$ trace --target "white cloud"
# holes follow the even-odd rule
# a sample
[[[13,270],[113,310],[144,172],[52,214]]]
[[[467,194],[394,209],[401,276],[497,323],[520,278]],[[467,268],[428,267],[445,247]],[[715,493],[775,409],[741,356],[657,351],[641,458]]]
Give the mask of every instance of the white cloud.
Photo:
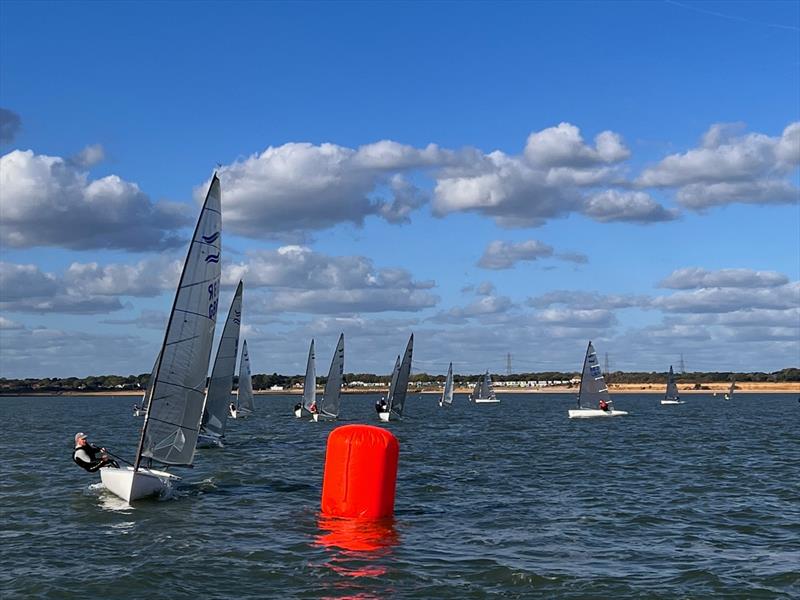
[[[95,262],[87,263],[73,262],[67,269],[64,275],[64,284],[70,288],[92,295],[107,295],[111,296],[124,295],[145,297],[159,295],[163,292],[176,289],[182,266],[182,261],[161,255],[160,256],[139,261],[133,264],[111,264],[102,266]]]
[[[659,204],[648,194],[643,192],[621,191],[610,189],[590,196],[586,201],[582,211],[587,216],[599,222],[630,222],[644,224],[672,220],[676,219],[678,215],[677,211],[668,209]]]
[[[722,124],[712,125],[703,137],[701,146],[681,154],[670,155],[655,165],[644,170],[637,180],[637,184],[644,187],[679,187],[678,200],[681,205],[694,210],[702,210],[708,207],[738,202],[754,204],[784,204],[798,201],[798,189],[785,178],[800,166],[800,121],[788,125],[778,138],[756,133],[736,136],[732,128]]]
[[[515,306],[510,298],[505,296],[486,295],[479,298],[473,302],[463,307],[453,307],[447,311],[443,311],[430,318],[430,321],[444,323],[462,323],[471,318],[476,317],[483,317],[489,315],[496,315],[505,313]]]
[[[523,153],[530,163],[550,167],[585,167],[600,164],[609,164],[619,162],[626,159],[630,156],[630,151],[626,148],[619,135],[610,131],[604,131],[595,137],[595,148],[586,145],[581,135],[579,128],[569,123],[562,122],[558,126],[545,129],[539,132],[530,133]]]
[[[518,261],[532,261],[553,256],[553,247],[536,240],[529,240],[517,243],[496,240],[489,243],[477,264],[483,268],[496,270],[512,268]]]
[[[331,256],[317,252],[305,246],[289,245],[277,249],[250,253],[246,262],[229,265],[223,274],[223,283],[233,286],[242,278],[248,289],[270,287],[270,296],[262,302],[262,309],[275,312],[338,313],[397,311],[415,311],[435,305],[439,298],[429,291],[436,282],[414,280],[410,272],[401,268],[376,268],[370,259],[360,256]]]
[[[609,295],[590,292],[563,290],[555,290],[535,297],[529,298],[526,303],[535,308],[545,308],[556,305],[561,305],[578,309],[614,309],[640,307],[645,307],[649,305],[650,299],[644,296],[628,295]]]
[[[489,281],[485,281],[480,283],[475,290],[476,294],[483,296],[489,296],[494,294],[495,290],[495,285]]]
[[[94,144],[85,147],[82,151],[70,159],[71,162],[78,167],[84,168],[88,168],[97,164],[105,160],[105,150],[101,144]]]
[[[682,289],[690,289],[720,287],[749,288],[781,286],[789,282],[788,277],[775,271],[757,271],[749,269],[724,269],[712,271],[697,267],[689,267],[676,270],[658,284],[661,288]]]
[[[2,316],[0,316],[0,329],[5,330],[12,330],[23,329],[22,325],[12,320]]]
[[[788,309],[800,305],[800,282],[795,282],[784,285],[765,288],[723,288],[717,287],[678,292],[669,296],[656,298],[652,301],[652,306],[668,312],[685,313],[723,313],[749,309]]]
[[[613,312],[605,309],[583,309],[561,308],[548,308],[535,313],[535,319],[542,324],[555,325],[571,328],[578,328],[593,327],[606,328],[616,324],[617,320]]]
[[[175,245],[181,242],[174,234],[174,229],[188,223],[184,205],[153,203],[137,186],[114,175],[90,181],[87,174],[68,161],[61,158],[35,154],[31,151],[16,150],[0,157],[0,210],[3,216],[0,226],[0,243],[13,247],[58,246],[75,249],[110,248],[133,250],[153,250]]]

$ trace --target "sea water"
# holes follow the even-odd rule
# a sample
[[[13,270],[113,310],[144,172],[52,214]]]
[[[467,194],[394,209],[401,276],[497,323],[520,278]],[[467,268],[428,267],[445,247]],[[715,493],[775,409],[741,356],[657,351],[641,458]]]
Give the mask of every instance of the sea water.
[[[319,515],[326,437],[335,426],[352,423],[378,424],[371,395],[345,395],[337,423],[316,423],[292,417],[295,396],[256,396],[258,412],[249,419],[229,421],[225,448],[198,450],[194,469],[174,469],[184,480],[165,498],[127,505],[103,489],[97,474],[87,474],[71,462],[72,435],[88,431],[91,441],[131,460],[143,419],[131,416],[131,397],[47,397],[1,398],[0,486],[0,597],[5,598],[362,598],[800,598],[800,405],[796,394],[738,394],[729,402],[707,395],[687,395],[684,406],[660,406],[660,395],[616,395],[615,406],[632,414],[612,419],[569,420],[570,394],[500,394],[500,405],[474,405],[458,394],[451,409],[437,407],[438,395],[410,396],[403,421],[384,424],[401,442],[395,519],[369,525],[326,520]]]

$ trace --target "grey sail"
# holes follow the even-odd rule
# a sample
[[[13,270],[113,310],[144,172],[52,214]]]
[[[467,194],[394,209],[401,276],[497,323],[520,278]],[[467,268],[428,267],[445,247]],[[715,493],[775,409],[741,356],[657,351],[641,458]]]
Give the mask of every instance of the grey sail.
[[[243,344],[241,361],[240,362],[238,390],[237,403],[237,410],[244,411],[254,412],[255,410],[253,389],[249,355],[246,340]]]
[[[665,397],[666,400],[679,400],[680,397],[674,375],[673,368],[674,367],[670,366],[668,377],[666,390]]]
[[[590,340],[587,349],[582,373],[578,399],[578,404],[579,408],[596,408],[600,400],[604,400],[610,403],[610,396],[599,365],[597,355]]]
[[[475,385],[473,390],[472,397],[473,400],[480,398],[480,395],[482,387],[483,377],[481,376],[478,381]]]
[[[304,380],[303,403],[303,408],[309,412],[313,403],[314,404],[316,400],[316,375],[315,364],[314,341],[312,338],[309,350],[306,371]]]
[[[243,284],[240,280],[232,301],[219,343],[208,386],[202,422],[202,430],[220,436],[224,436],[232,393],[233,385],[233,379],[235,372],[241,321]]]
[[[728,391],[727,396],[728,399],[732,399],[733,397],[736,385],[735,382],[735,378],[731,379],[731,383]]]
[[[390,400],[390,410],[400,416],[402,416],[407,394],[407,388],[409,382],[413,350],[413,334],[411,334],[395,381],[394,392]]]
[[[493,398],[494,394],[491,381],[491,377],[488,371],[484,375],[482,382],[481,391],[481,399],[488,399]]]
[[[388,393],[386,397],[387,405],[391,407],[391,399],[394,395],[397,385],[397,381],[399,374],[401,359],[400,355],[397,355],[396,362],[392,374],[389,387]]]
[[[322,398],[320,402],[319,410],[320,414],[333,418],[338,417],[340,408],[341,394],[341,388],[343,379],[344,361],[344,336],[342,332],[339,338],[330,367]]]
[[[447,374],[442,398],[442,402],[445,404],[452,404],[453,398],[453,382],[452,361],[449,365]]]
[[[199,217],[187,254],[166,329],[165,336],[156,370],[151,398],[145,418],[135,468],[143,456],[167,465],[188,465],[192,463],[204,405],[206,381],[216,322],[220,277],[221,235],[221,208],[219,179],[214,175]]]

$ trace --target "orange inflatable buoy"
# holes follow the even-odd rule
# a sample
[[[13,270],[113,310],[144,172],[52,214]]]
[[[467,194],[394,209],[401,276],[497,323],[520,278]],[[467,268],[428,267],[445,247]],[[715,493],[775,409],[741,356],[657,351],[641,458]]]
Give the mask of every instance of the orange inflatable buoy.
[[[322,513],[327,516],[354,518],[385,518],[393,514],[399,451],[398,441],[392,433],[379,427],[358,424],[342,426],[334,429],[328,437],[321,502]]]

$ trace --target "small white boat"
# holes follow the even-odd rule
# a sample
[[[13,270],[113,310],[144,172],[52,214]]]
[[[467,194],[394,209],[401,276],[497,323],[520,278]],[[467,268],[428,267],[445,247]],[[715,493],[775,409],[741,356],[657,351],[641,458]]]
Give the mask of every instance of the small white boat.
[[[674,376],[673,368],[671,364],[669,371],[665,396],[661,401],[661,405],[676,405],[685,403],[680,398]]]
[[[449,365],[444,388],[442,395],[439,401],[439,407],[447,406],[451,406],[453,401],[453,384],[452,361]]]
[[[393,372],[388,394],[378,405],[385,407],[385,410],[378,410],[378,414],[380,421],[385,422],[402,418],[405,403],[407,395],[407,390],[411,369],[413,350],[413,341],[414,337],[412,333],[409,339],[402,361],[398,355]]]
[[[578,397],[578,407],[574,409],[568,409],[568,418],[600,418],[624,416],[629,412],[614,409],[613,404],[602,374],[594,347],[590,341],[588,345],[585,357]],[[604,404],[606,408],[600,408]]]
[[[205,388],[214,336],[220,282],[221,230],[220,182],[215,174],[202,207],[188,250],[167,324],[164,337],[149,386],[149,399],[133,467],[129,468],[108,467],[100,469],[101,480],[107,489],[128,503],[162,493],[178,478],[166,472],[153,469],[152,464],[180,466],[190,466],[193,462],[205,401]]]
[[[322,397],[319,400],[315,407],[316,409],[312,414],[312,418],[315,423],[321,420],[337,420],[340,411],[341,399],[341,388],[343,380],[344,358],[344,334],[342,333],[339,338],[337,344],[331,363]]]
[[[469,399],[475,403],[499,403],[499,402],[493,389],[491,377],[487,369],[485,374],[479,380],[476,384],[472,394],[470,395]]]
[[[120,468],[106,467],[100,469],[101,481],[107,489],[129,503],[152,496],[158,496],[170,489],[173,482],[180,481],[180,478],[167,472],[153,469],[140,468],[136,472],[133,467],[124,467]]]

